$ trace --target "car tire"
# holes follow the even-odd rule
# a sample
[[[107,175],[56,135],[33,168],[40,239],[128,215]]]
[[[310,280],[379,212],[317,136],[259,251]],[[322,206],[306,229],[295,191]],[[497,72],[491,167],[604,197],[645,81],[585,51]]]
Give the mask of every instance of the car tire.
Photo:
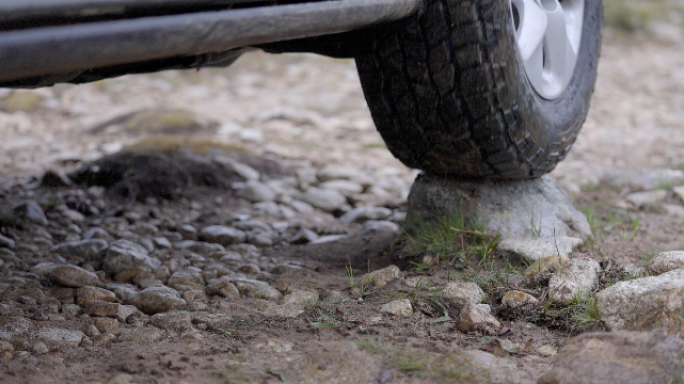
[[[355,57],[361,82],[373,119],[389,150],[407,166],[442,176],[481,176],[505,178],[535,178],[549,172],[563,159],[574,142],[587,114],[596,79],[598,58],[600,53],[603,6],[600,0],[561,0],[565,5],[555,0],[516,0],[528,5],[552,1],[563,6],[580,1],[583,7],[577,41],[576,63],[567,76],[566,83],[560,93],[544,95],[530,80],[516,33],[521,33],[520,10],[512,5],[514,0],[427,0],[422,10],[410,18],[380,28],[369,34],[370,48]],[[548,59],[544,56],[544,69]]]

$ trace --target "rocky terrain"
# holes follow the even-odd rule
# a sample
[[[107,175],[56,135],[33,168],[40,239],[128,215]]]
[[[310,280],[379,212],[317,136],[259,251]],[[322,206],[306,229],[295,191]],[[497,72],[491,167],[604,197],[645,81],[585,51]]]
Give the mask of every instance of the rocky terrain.
[[[459,183],[459,188],[477,189],[483,198],[475,201],[454,193],[444,199],[445,183],[404,167],[386,150],[369,117],[352,62],[305,55],[273,56],[253,52],[228,69],[131,76],[78,86],[61,85],[37,90],[0,90],[1,171],[0,186],[0,383],[334,383],[684,383],[683,340],[684,200],[681,121],[684,113],[683,31],[662,25],[653,35],[625,37],[608,29],[591,114],[570,156],[549,177],[517,183]]]

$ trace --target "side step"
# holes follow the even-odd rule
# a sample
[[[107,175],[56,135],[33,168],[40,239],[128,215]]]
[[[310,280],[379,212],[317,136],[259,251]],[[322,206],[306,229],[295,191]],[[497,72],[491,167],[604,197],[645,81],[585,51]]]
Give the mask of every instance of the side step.
[[[204,12],[88,23],[0,32],[0,81],[6,82],[40,76],[77,72],[99,67],[138,62],[171,57],[224,51],[235,48],[258,44],[344,32],[398,20],[417,12],[423,0],[339,0]]]

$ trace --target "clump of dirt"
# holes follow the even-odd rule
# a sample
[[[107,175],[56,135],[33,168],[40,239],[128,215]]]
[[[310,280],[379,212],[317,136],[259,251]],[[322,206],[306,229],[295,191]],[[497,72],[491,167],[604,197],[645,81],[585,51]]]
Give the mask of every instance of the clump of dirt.
[[[78,184],[106,187],[113,195],[141,202],[150,197],[174,200],[183,196],[185,191],[194,186],[226,189],[230,189],[231,183],[246,180],[214,159],[213,155],[218,154],[232,158],[251,167],[269,177],[281,177],[289,173],[275,161],[248,154],[239,148],[205,140],[197,140],[171,135],[158,135],[149,137],[117,153],[101,158],[86,165],[69,175],[70,179]]]
[[[183,195],[183,191],[192,186],[205,186],[221,188],[226,188],[233,182],[243,180],[240,176],[223,168],[218,164],[205,158],[179,153],[168,154],[156,153],[133,153],[124,151],[100,159],[89,164],[69,176],[71,179],[80,184],[105,187],[115,195],[128,199],[143,201],[149,197],[161,198],[171,200],[176,199]]]

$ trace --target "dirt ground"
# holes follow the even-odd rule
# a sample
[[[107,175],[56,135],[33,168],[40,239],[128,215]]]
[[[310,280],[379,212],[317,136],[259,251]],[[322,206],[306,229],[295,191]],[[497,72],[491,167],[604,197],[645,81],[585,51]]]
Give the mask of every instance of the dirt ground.
[[[522,276],[527,264],[492,252],[486,264],[476,259],[425,264],[424,255],[406,250],[406,236],[364,233],[361,224],[341,226],[336,218],[344,212],[322,213],[300,213],[286,221],[301,219],[320,226],[320,235],[349,234],[343,241],[311,245],[278,244],[260,249],[259,259],[271,266],[287,263],[301,267],[282,274],[262,273],[255,278],[283,291],[315,288],[322,299],[294,318],[266,316],[258,307],[264,303],[244,298],[234,302],[209,298],[209,309],[192,318],[194,330],[169,327],[152,341],[139,340],[81,343],[80,347],[55,347],[44,353],[21,354],[18,344],[0,363],[0,383],[147,383],[330,382],[423,383],[452,382],[533,383],[552,363],[552,356],[579,333],[604,329],[596,318],[579,316],[585,302],[564,308],[544,304],[548,294],[541,285]],[[406,192],[416,174],[393,158],[373,128],[352,62],[305,55],[270,56],[254,52],[243,57],[231,68],[122,77],[79,86],[64,85],[29,91],[1,90],[0,203],[5,208],[27,199],[43,202],[77,196],[77,187],[44,187],[36,183],[47,169],[69,172],[157,133],[211,141],[220,153],[239,153],[254,169],[277,178],[295,177],[298,170],[342,163],[360,171],[373,182],[390,176],[401,182],[394,199],[379,203],[396,213],[406,212]],[[637,185],[610,185],[603,178],[607,170],[684,169],[682,122],[684,118],[684,34],[677,29],[679,40],[666,33],[654,36],[626,36],[607,30],[591,113],[569,157],[552,173],[569,191],[577,208],[588,214],[594,234],[574,255],[587,255],[602,264],[601,288],[623,279],[659,251],[684,249],[683,217],[666,206],[684,206],[668,184],[656,186],[667,191],[666,200],[637,208],[624,198],[644,188]],[[157,220],[159,228],[175,228],[188,221],[197,227],[225,222],[225,217],[250,211],[251,206],[229,187],[235,180],[227,178],[201,185],[195,183],[174,200],[121,198],[105,195],[103,208],[77,225],[81,230],[134,211],[145,219],[157,214],[170,221]],[[504,326],[494,334],[462,332],[456,328],[451,305],[434,294],[435,288],[455,279],[477,282],[484,290],[493,313]],[[45,251],[2,266],[0,329],[15,306],[40,326],[82,330],[93,324],[92,316],[61,317],[26,299],[11,299],[11,278],[52,256]],[[115,118],[145,109],[191,111],[193,121],[175,130],[125,123]],[[513,311],[500,304],[502,294],[513,288],[523,288],[542,300],[540,305]],[[400,278],[383,287],[362,286],[360,276],[393,263],[401,268]],[[397,299],[410,299],[415,313],[404,318],[380,313],[379,306]],[[13,225],[3,217],[0,233],[25,243],[31,228]],[[73,234],[55,222],[49,228],[57,244]],[[499,358],[495,363],[474,363],[474,351],[485,351]],[[254,213],[251,218],[270,223],[284,220]],[[340,291],[346,300],[325,300]],[[58,215],[43,204],[50,220]],[[192,147],[190,140],[181,139],[182,147]],[[146,324],[150,316],[135,319]],[[468,358],[457,354],[470,350]]]

